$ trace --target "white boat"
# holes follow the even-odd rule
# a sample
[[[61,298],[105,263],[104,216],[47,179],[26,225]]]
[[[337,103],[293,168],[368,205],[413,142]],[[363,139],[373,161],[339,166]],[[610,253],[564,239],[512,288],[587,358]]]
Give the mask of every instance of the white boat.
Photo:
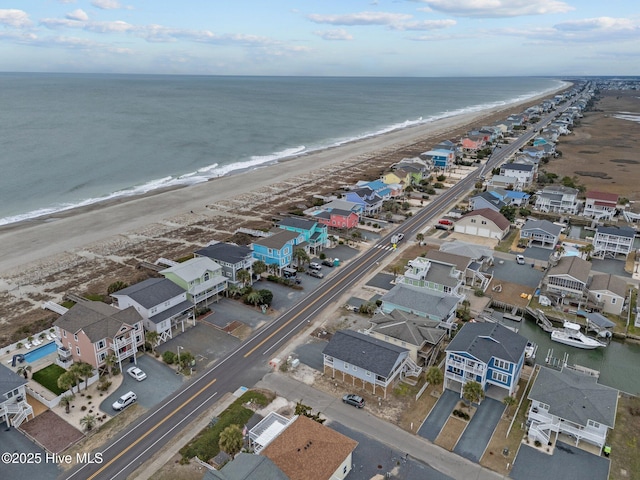
[[[556,329],[551,332],[551,340],[573,347],[585,349],[593,349],[606,346],[606,344],[585,335],[581,332],[581,328],[579,324],[571,322],[565,322],[563,330]]]

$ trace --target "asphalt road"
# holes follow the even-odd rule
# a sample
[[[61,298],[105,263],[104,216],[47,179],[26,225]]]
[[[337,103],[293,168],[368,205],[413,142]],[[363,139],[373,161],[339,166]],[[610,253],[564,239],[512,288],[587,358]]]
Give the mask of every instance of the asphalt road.
[[[243,344],[209,370],[202,373],[162,404],[151,410],[127,429],[112,439],[101,451],[103,461],[98,464],[86,463],[65,474],[60,478],[77,480],[82,479],[124,479],[163,447],[167,441],[213,404],[226,392],[232,392],[242,385],[254,385],[264,372],[253,367],[266,365],[271,357],[321,311],[369,272],[370,267],[394,252],[389,247],[392,234],[404,233],[406,238],[415,235],[431,220],[473,187],[479,176],[470,175],[440,195],[429,205],[403,223],[397,230],[381,238],[377,245],[342,267],[340,274],[326,278],[317,288],[299,301],[288,311],[258,331]],[[510,144],[494,150],[484,169],[492,169],[525,144],[534,136],[535,132],[532,128]],[[547,116],[535,129],[539,129],[561,111],[557,111]]]

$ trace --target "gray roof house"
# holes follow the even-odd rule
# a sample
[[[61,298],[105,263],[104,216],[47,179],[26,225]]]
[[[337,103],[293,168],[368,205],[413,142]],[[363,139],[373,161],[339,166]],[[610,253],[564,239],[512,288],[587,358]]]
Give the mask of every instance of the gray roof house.
[[[351,385],[358,387],[375,395],[382,395],[386,398],[387,393],[391,391],[396,382],[404,375],[412,375],[419,374],[420,369],[411,361],[408,349],[364,334],[348,330],[342,330],[335,333],[323,351],[324,363],[324,374],[341,380]]]
[[[510,221],[499,212],[489,208],[482,208],[467,213],[457,220],[454,227],[454,232],[470,235],[500,240],[506,236],[510,229]]]
[[[554,249],[559,240],[560,235],[563,229],[560,225],[557,225],[547,220],[528,219],[520,231],[520,238],[526,241],[529,247],[539,247],[549,249]]]
[[[607,257],[616,258],[620,255],[626,259],[633,249],[636,231],[632,227],[602,226],[598,226],[592,242],[594,249],[592,253],[593,257],[603,258]]]
[[[179,325],[184,332],[184,321],[193,316],[194,305],[187,297],[187,291],[172,281],[165,278],[151,278],[113,293],[114,306],[120,310],[132,307],[142,316],[144,325],[147,331],[153,331],[159,334],[158,344],[164,342],[173,337],[173,332]]]
[[[31,415],[33,420],[34,414],[33,409],[27,400],[25,388],[28,382],[22,375],[19,375],[9,368],[0,364],[0,418],[6,423],[7,427],[13,426],[16,428]]]
[[[592,263],[575,256],[565,257],[560,258],[557,265],[550,267],[543,281],[548,292],[565,297],[581,299],[586,292],[586,287],[588,282]]]
[[[554,442],[560,433],[571,435],[575,440],[576,445],[585,441],[602,448],[606,441],[608,430],[614,428],[618,399],[618,390],[597,383],[597,378],[565,367],[560,371],[541,366],[528,397],[532,402],[527,416],[530,422],[528,437],[533,441],[537,440],[543,443]]]
[[[238,245],[230,243],[220,242],[216,242],[194,252],[196,257],[207,257],[213,260],[222,267],[222,274],[227,277],[230,284],[236,285],[240,283],[237,277],[237,273],[241,270],[246,270],[252,273],[252,265],[255,260],[253,257],[251,248],[248,246]]]
[[[378,311],[370,321],[372,326],[364,332],[374,337],[400,346],[409,349],[411,358],[418,366],[428,366],[433,364],[437,357],[440,350],[440,346],[446,334],[445,330],[438,327],[441,322],[427,319],[410,313],[394,310],[387,315]]]
[[[455,320],[455,313],[457,306],[463,297],[459,297],[439,292],[401,283],[396,285],[388,292],[379,299],[382,301],[381,310],[385,313],[389,313],[395,309],[441,322],[441,326],[448,329]]]
[[[492,385],[507,390],[510,396],[514,396],[524,362],[527,339],[519,334],[498,323],[486,322],[484,323],[466,323],[460,330],[445,350],[446,354],[444,388],[455,389],[460,388],[460,394],[465,383],[472,380],[480,383],[485,391]]]
[[[588,287],[589,295],[590,300],[594,301],[604,312],[620,316],[628,290],[626,281],[621,278],[611,274],[602,274],[594,274]]]
[[[255,479],[266,480],[289,480],[289,477],[282,472],[269,458],[264,456],[241,452],[231,461],[227,463],[219,470],[208,470],[202,480],[251,480]]]
[[[478,210],[487,208],[499,212],[502,207],[506,206],[506,203],[501,200],[487,191],[485,191],[477,195],[470,197],[469,202],[469,206],[471,210]]]

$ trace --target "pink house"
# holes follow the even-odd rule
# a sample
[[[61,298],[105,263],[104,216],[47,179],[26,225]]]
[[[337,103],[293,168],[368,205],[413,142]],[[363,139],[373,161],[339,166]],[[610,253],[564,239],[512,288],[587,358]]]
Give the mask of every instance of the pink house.
[[[359,215],[352,211],[333,208],[331,211],[323,211],[316,214],[314,218],[320,223],[329,227],[339,229],[350,229],[356,227],[359,221]]]
[[[462,148],[468,151],[476,151],[480,149],[484,146],[484,140],[482,136],[469,135],[469,136],[462,138]]]
[[[611,220],[615,214],[617,205],[619,198],[618,194],[593,191],[586,192],[586,198],[584,207],[583,216],[596,219],[606,219]]]
[[[121,370],[124,359],[131,358],[135,361],[138,348],[143,347],[145,340],[142,316],[132,307],[120,310],[104,303],[95,301],[90,301],[76,304],[54,322],[57,336],[59,361],[63,364],[81,361],[90,364],[96,369],[106,367],[105,360],[108,355],[114,354]]]

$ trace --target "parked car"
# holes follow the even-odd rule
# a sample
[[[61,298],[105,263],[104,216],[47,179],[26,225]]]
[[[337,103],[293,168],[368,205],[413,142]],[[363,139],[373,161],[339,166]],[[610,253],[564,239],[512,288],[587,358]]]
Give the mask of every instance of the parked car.
[[[516,255],[516,260],[517,264],[522,265],[526,264],[525,263],[525,259],[523,255]]]
[[[145,372],[144,372],[139,368],[135,366],[131,367],[127,369],[128,374],[136,380],[141,381],[147,378],[147,376]]]
[[[322,273],[316,270],[309,270],[305,273],[308,275],[317,278],[321,279],[325,276]]]
[[[311,262],[313,263],[310,263],[309,268],[313,270],[321,270],[321,268],[322,268],[320,264],[315,262]]]
[[[332,267],[334,266],[333,262],[330,260],[324,259],[321,263],[323,266]]]
[[[137,400],[137,396],[134,392],[130,391],[123,395],[114,402],[112,406],[113,409],[119,411],[136,402]]]
[[[352,405],[358,408],[363,408],[365,405],[365,400],[360,396],[353,394],[345,394],[342,398],[343,402],[347,404]]]

